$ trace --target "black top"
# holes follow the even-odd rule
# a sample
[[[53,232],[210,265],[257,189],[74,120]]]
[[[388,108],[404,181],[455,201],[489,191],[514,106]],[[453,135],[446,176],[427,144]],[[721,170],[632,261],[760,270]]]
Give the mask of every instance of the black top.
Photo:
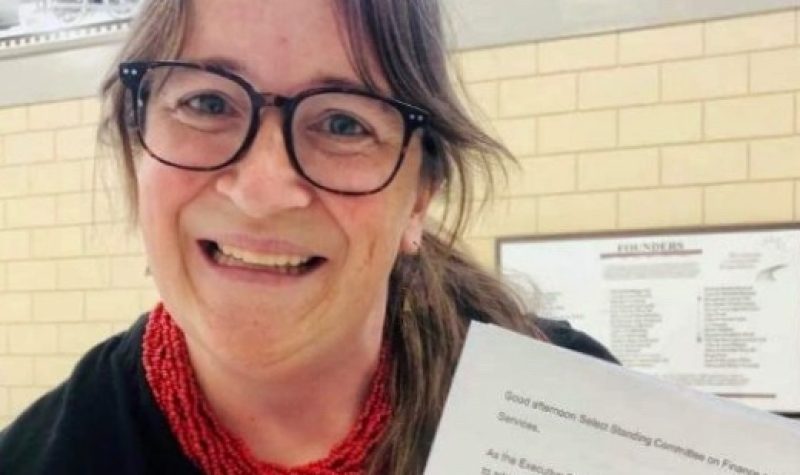
[[[188,475],[201,473],[182,453],[177,441],[172,435],[166,420],[159,410],[147,384],[141,359],[141,343],[146,319],[143,315],[130,329],[99,344],[81,359],[69,379],[39,399],[0,434],[0,475],[32,475],[153,474]],[[555,344],[614,362],[613,356],[601,345],[585,334],[574,330],[565,322],[539,319],[539,325]]]

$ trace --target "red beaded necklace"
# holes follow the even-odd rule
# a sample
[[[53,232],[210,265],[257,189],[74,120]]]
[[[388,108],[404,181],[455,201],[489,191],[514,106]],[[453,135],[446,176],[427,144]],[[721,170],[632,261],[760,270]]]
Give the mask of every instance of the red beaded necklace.
[[[366,459],[387,428],[392,412],[387,389],[389,373],[388,351],[384,350],[361,414],[345,439],[333,448],[326,458],[300,466],[289,468],[256,460],[243,441],[223,427],[211,410],[198,385],[191,367],[184,336],[161,303],[150,314],[143,337],[143,362],[147,381],[162,412],[165,416],[185,455],[208,475],[318,475],[363,474],[366,469]]]

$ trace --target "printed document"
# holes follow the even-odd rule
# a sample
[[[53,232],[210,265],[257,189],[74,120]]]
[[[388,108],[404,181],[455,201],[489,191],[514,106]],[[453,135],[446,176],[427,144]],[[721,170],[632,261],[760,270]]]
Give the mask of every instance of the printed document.
[[[492,325],[472,323],[426,468],[425,475],[676,475],[800,475],[800,423],[725,400],[513,333]]]

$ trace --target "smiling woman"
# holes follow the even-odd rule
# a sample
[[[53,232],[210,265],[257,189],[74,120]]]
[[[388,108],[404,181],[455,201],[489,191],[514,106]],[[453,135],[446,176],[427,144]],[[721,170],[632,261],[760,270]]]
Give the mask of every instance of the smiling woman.
[[[98,346],[81,361],[70,379],[23,414],[0,438],[0,461],[14,473],[251,473],[274,474],[356,473],[421,474],[470,319],[490,322],[544,338],[501,284],[454,249],[471,201],[471,169],[489,170],[509,153],[468,119],[449,82],[437,0],[154,0],[145,3],[120,58],[119,67],[103,86],[109,110],[104,131],[117,149],[128,188],[132,220],[139,225],[161,301],[126,332]],[[437,192],[449,203],[455,226],[426,228],[426,212]]]

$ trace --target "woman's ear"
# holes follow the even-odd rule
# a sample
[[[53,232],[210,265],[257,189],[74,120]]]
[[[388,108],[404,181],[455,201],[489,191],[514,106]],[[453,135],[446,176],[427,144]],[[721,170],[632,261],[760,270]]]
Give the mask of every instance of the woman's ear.
[[[401,238],[400,249],[400,253],[413,255],[418,254],[421,245],[427,213],[428,209],[433,198],[438,190],[438,184],[430,183],[426,184],[422,183],[419,188],[409,220]]]

